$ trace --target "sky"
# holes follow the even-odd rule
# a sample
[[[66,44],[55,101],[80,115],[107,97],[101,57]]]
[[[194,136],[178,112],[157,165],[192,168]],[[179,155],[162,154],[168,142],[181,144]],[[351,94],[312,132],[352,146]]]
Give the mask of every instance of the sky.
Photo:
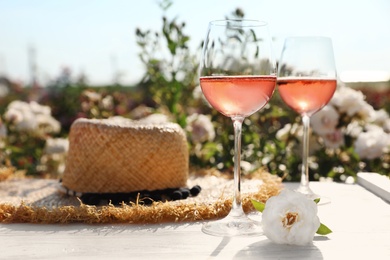
[[[371,80],[390,79],[390,0],[192,0],[173,0],[173,5],[164,13],[158,5],[158,0],[34,0],[0,0],[0,75],[6,76],[12,80],[29,83],[31,76],[29,68],[29,53],[34,53],[37,70],[38,80],[42,85],[56,78],[63,68],[69,68],[74,78],[84,73],[90,84],[109,84],[113,82],[114,76],[118,71],[121,75],[119,82],[123,84],[133,84],[139,81],[144,73],[144,69],[138,57],[140,50],[136,43],[135,31],[137,27],[142,29],[160,32],[163,15],[186,23],[185,34],[190,36],[190,47],[195,54],[200,52],[197,48],[205,35],[209,21],[223,18],[239,7],[245,12],[245,18],[263,20],[269,22],[271,34],[275,38],[274,47],[277,59],[280,54],[284,39],[289,36],[304,36],[311,35],[332,37],[338,75],[345,80],[366,80],[372,75],[376,77]]]

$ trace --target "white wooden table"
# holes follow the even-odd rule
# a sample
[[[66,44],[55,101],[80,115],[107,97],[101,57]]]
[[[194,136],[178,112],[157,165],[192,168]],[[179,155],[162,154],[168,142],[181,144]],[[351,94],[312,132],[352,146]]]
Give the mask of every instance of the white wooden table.
[[[0,224],[0,259],[371,259],[390,259],[390,204],[358,184],[351,185],[334,183],[311,183],[312,189],[318,193],[330,198],[332,203],[318,207],[320,220],[332,229],[333,233],[326,237],[316,236],[312,245],[306,246],[294,246],[273,244],[265,236],[224,238],[210,236],[201,232],[201,223],[170,224],[158,225],[84,225],[77,224],[65,225],[5,224]],[[286,188],[293,188],[297,185],[288,183]]]

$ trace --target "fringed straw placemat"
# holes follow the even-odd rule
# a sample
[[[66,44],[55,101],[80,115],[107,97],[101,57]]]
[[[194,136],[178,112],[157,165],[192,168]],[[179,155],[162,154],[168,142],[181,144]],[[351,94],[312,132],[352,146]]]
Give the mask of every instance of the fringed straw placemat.
[[[232,201],[233,180],[216,171],[209,170],[190,174],[188,186],[200,185],[202,190],[198,196],[179,201],[153,202],[149,207],[137,202],[117,206],[110,204],[103,206],[92,206],[84,204],[77,198],[65,195],[58,191],[59,180],[35,179],[9,179],[0,183],[0,223],[38,223],[47,224],[64,223],[111,224],[118,223],[139,224],[173,222],[187,222],[222,218],[229,213]],[[251,175],[251,178],[243,178],[241,187],[243,207],[246,212],[254,210],[250,200],[255,199],[265,202],[270,197],[278,194],[282,186],[281,179],[261,170]]]

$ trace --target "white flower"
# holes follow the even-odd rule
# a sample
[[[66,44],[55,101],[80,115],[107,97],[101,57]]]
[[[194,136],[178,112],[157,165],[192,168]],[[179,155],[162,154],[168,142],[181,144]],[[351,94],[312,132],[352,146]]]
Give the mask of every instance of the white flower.
[[[43,133],[56,133],[60,132],[61,128],[61,126],[60,122],[55,119],[50,115],[38,114],[39,115],[35,115],[35,119],[38,125],[39,131]]]
[[[51,114],[51,108],[48,106],[41,105],[34,101],[31,101],[29,104],[29,108],[33,114],[37,115],[41,115],[39,114],[50,116]]]
[[[360,156],[361,159],[373,159],[378,158],[389,148],[390,144],[390,135],[384,132],[382,128],[378,126],[374,125],[366,125],[367,132],[360,133],[356,140],[354,145],[356,153]]]
[[[49,106],[45,106],[41,105],[34,101],[29,103],[17,100],[12,102],[8,105],[6,113],[4,115],[4,119],[14,124],[16,129],[19,131],[27,131],[36,132],[41,134],[52,133],[58,133],[61,129],[61,125],[56,119],[51,116],[51,110]]]
[[[384,125],[385,124],[388,119],[389,121],[389,115],[386,110],[382,109],[378,110],[373,113],[372,122],[373,123],[380,125]]]
[[[390,119],[388,119],[384,121],[383,125],[383,129],[386,133],[390,133]]]
[[[327,148],[336,149],[340,147],[345,144],[344,140],[344,136],[341,130],[339,129],[335,129],[334,132],[327,134],[322,136],[324,143]]]
[[[94,91],[89,90],[85,90],[82,94],[83,95],[89,99],[90,101],[95,102],[99,102],[102,98],[101,94]]]
[[[69,148],[69,143],[68,139],[64,138],[48,138],[46,141],[45,147],[44,149],[46,154],[63,154],[68,152]]]
[[[362,92],[354,90],[354,89],[348,87],[342,86],[341,85],[335,92],[332,98],[329,103],[339,108],[340,112],[346,112],[348,116],[352,116],[356,114],[360,110],[362,102],[364,102],[364,96]]]
[[[353,89],[349,87],[342,86],[337,89],[329,103],[337,108],[342,113],[346,113],[349,117],[357,116],[364,120],[365,120],[371,117],[375,111],[372,106],[365,101],[365,97],[362,92]]]
[[[206,141],[210,141],[214,140],[215,136],[215,130],[213,125],[209,117],[205,115],[196,113],[187,117],[187,124],[186,131],[190,133],[190,137],[194,143],[200,143]]]
[[[372,118],[375,117],[375,110],[371,105],[364,101],[364,102],[361,107],[360,111],[358,112],[358,116],[362,119],[368,121],[372,121]]]
[[[29,116],[24,115],[24,118],[20,122],[16,124],[16,128],[18,131],[25,132],[31,132],[35,131],[38,127],[38,124],[36,118],[32,116],[31,117]]]
[[[329,105],[326,106],[322,108],[322,109],[312,116],[310,120],[312,128],[314,132],[320,135],[324,135],[331,134],[334,132],[339,120],[339,115],[337,111],[333,106]]]
[[[137,122],[144,124],[164,124],[169,122],[169,117],[163,114],[155,113],[147,116],[138,120]]]
[[[194,89],[192,94],[194,99],[199,99],[203,98],[202,90],[201,89],[200,85],[197,85]]]
[[[361,134],[359,133],[363,132],[363,127],[356,121],[352,121],[352,122],[348,124],[345,131],[347,135],[351,135],[349,136],[356,138]]]
[[[293,123],[295,124],[286,123],[283,128],[279,129],[277,133],[276,134],[276,138],[279,140],[283,141],[287,141],[288,137],[291,135],[297,137],[303,134],[302,126],[301,124]]]
[[[303,126],[300,124],[295,123],[293,124],[287,124],[276,133],[276,138],[281,141],[285,142],[288,140],[289,136],[291,136],[295,137],[298,142],[301,143],[303,142]],[[309,149],[309,153],[310,155],[314,154],[317,150],[321,148],[315,136],[311,134],[310,133],[313,129],[309,129],[309,140],[310,144]],[[301,156],[302,152],[302,145],[300,145],[298,149],[300,149],[299,153]]]
[[[153,109],[144,105],[141,105],[135,108],[131,111],[131,118],[136,119],[144,118],[145,117],[153,113]]]
[[[110,95],[108,95],[104,97],[101,101],[101,106],[103,109],[110,110],[113,108],[114,104],[114,98]]]
[[[40,159],[40,165],[37,167],[42,171],[49,172],[51,176],[57,178],[61,177],[65,169],[65,164],[67,155],[69,148],[69,142],[67,138],[48,138],[45,145],[44,152]]]
[[[320,226],[320,221],[317,215],[318,210],[315,202],[309,199],[304,195],[300,193],[285,189],[277,196],[272,197],[267,200],[262,216],[262,222],[264,233],[269,239],[278,244],[284,244],[305,245],[311,243],[315,234]]]
[[[292,128],[292,125],[290,123],[286,123],[288,124],[285,124],[283,128],[279,129],[276,134],[276,138],[281,141],[287,141],[289,135]]]

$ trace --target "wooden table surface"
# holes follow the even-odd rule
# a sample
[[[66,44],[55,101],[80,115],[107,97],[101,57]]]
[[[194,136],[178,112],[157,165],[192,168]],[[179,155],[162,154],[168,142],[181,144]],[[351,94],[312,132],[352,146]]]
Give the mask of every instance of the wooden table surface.
[[[302,246],[276,245],[269,241],[265,236],[224,238],[207,235],[201,232],[201,222],[195,223],[187,223],[152,225],[83,225],[79,224],[63,225],[7,224],[0,224],[0,259],[371,259],[390,259],[390,204],[358,184],[320,183],[311,183],[312,189],[318,193],[331,199],[331,204],[319,206],[319,215],[321,222],[330,227],[334,232],[326,237],[316,236],[312,245]],[[287,188],[293,188],[298,184],[292,183],[286,183]],[[253,218],[259,218],[261,214],[254,214]]]

